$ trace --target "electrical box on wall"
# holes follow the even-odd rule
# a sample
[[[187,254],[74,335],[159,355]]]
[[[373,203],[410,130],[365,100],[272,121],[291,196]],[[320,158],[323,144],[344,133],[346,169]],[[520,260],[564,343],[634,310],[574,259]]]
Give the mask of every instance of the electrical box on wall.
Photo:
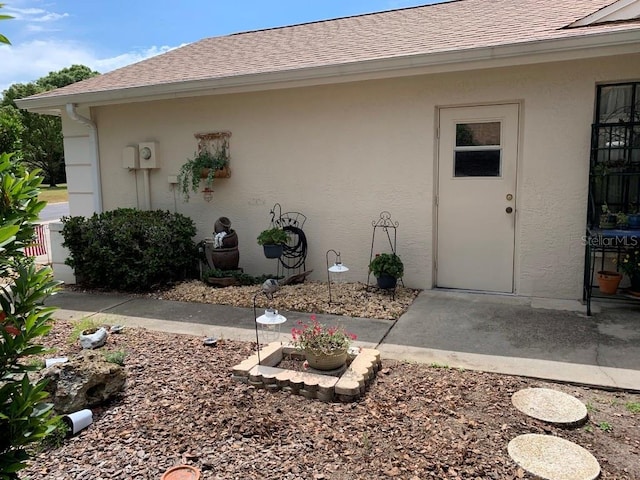
[[[159,168],[159,165],[157,153],[157,142],[145,142],[138,145],[139,160],[140,168],[144,169],[148,169]]]
[[[123,148],[122,155],[122,164],[123,168],[131,169],[135,169],[139,168],[138,165],[138,148],[133,146],[128,146]]]

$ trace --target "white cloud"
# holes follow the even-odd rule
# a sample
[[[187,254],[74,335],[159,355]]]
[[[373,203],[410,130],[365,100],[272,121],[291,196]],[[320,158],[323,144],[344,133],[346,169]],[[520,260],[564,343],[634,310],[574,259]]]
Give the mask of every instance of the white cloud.
[[[17,8],[7,5],[4,6],[4,11],[9,14],[13,16],[17,20],[22,20],[30,16],[36,15],[40,15],[46,13],[46,11],[42,9],[36,8]]]
[[[39,17],[32,18],[31,20],[37,22],[46,22],[55,21],[59,20],[63,18],[69,17],[69,13],[64,13],[60,14],[52,12],[47,12],[46,14]]]
[[[165,52],[173,48],[166,46],[156,46],[124,53],[111,57],[102,57],[90,48],[72,42],[49,40],[51,41],[37,40],[31,42],[15,45],[0,45],[0,65],[4,65],[0,72],[0,93],[14,83],[26,83],[36,80],[52,71],[56,71],[74,64],[82,64],[103,73],[128,65]]]
[[[31,24],[26,26],[26,28],[28,32],[33,33],[54,32],[62,31],[60,29],[47,27],[40,25]]]
[[[8,14],[13,16],[17,20],[21,20],[29,22],[45,22],[56,21],[70,16],[68,13],[60,13],[52,12],[39,8],[20,8],[5,6],[4,11]]]

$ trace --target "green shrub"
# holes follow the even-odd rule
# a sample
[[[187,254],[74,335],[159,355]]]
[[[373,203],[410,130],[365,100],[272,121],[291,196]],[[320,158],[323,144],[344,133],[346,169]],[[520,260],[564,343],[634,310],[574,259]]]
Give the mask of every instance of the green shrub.
[[[35,382],[29,379],[28,372],[38,369],[30,359],[48,352],[38,340],[50,331],[52,324],[51,317],[56,308],[43,306],[44,300],[57,289],[58,282],[53,281],[51,268],[36,269],[33,258],[24,255],[24,247],[33,241],[34,223],[45,203],[37,200],[41,181],[37,170],[29,172],[8,154],[0,153],[0,278],[11,278],[10,282],[0,285],[0,307],[3,321],[0,330],[0,479],[18,479],[17,472],[25,467],[31,451],[28,447],[38,442],[54,429],[55,418],[52,412],[52,405],[45,402],[48,396],[44,389],[46,382],[42,380]]]
[[[63,217],[63,245],[69,249],[70,255],[66,263],[74,269],[78,282],[83,285],[128,291],[143,291],[184,278],[193,271],[196,257],[196,248],[192,239],[196,233],[195,224],[191,219],[180,214],[166,211],[141,211],[134,209],[119,209],[94,215],[90,218],[78,217]]]

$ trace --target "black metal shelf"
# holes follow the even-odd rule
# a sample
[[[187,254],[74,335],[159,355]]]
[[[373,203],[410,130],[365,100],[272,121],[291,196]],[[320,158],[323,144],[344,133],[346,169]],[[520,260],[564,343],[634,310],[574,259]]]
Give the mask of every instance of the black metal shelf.
[[[626,293],[626,289],[619,290],[619,293],[613,295],[600,293],[599,289],[594,283],[594,278],[597,262],[596,254],[601,253],[600,263],[600,267],[603,271],[605,267],[606,254],[611,253],[616,254],[619,259],[620,255],[632,248],[637,249],[640,244],[640,230],[602,229],[587,229],[586,235],[585,274],[583,296],[587,306],[587,315],[591,316],[591,302],[593,298],[612,300],[618,300],[624,302],[640,302],[640,298]]]

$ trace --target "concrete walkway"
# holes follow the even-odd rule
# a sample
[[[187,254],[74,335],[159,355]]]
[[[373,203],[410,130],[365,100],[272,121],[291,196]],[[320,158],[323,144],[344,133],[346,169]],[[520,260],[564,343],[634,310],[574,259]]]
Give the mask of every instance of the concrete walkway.
[[[358,334],[358,345],[377,348],[384,358],[431,363],[455,367],[603,387],[640,391],[640,305],[610,305],[588,318],[577,301],[561,303],[507,296],[470,294],[435,290],[422,292],[406,313],[397,322],[317,314],[320,323],[341,324],[349,331]],[[63,292],[52,297],[46,304],[60,307],[55,317],[72,320],[94,315],[102,321],[169,332],[250,341],[255,339],[253,310],[219,305],[178,302],[122,295]],[[287,339],[291,327],[299,320],[308,320],[309,313],[279,312],[289,319],[283,328],[283,339]]]

